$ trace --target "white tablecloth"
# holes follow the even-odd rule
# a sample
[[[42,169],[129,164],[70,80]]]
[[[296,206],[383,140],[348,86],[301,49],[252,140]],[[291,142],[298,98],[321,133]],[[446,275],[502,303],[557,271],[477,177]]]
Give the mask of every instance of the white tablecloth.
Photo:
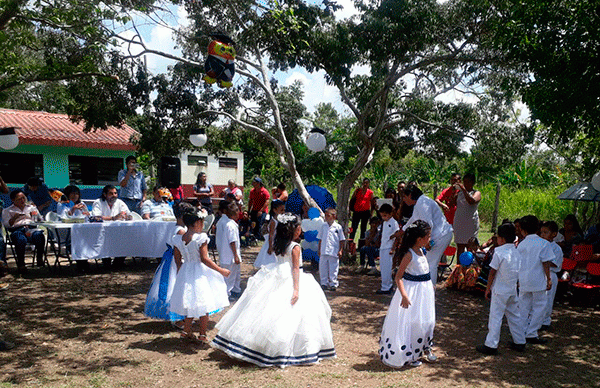
[[[71,251],[72,259],[77,260],[97,259],[109,257],[121,257],[125,256],[144,257],[161,257],[166,249],[166,244],[176,231],[176,222],[150,221],[116,221],[114,222],[90,223],[73,224],[71,234]]]

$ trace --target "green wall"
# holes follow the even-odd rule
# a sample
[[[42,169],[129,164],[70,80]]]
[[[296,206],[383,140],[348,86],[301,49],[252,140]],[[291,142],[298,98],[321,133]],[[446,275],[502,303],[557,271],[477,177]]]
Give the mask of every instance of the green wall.
[[[49,187],[66,187],[69,183],[69,168],[68,159],[69,155],[102,157],[123,158],[123,166],[124,160],[128,155],[134,155],[135,151],[128,150],[124,151],[101,149],[92,149],[65,147],[26,145],[20,145],[12,150],[0,150],[0,152],[5,152],[27,154],[41,154],[43,157],[44,183]],[[80,185],[80,189],[103,187],[94,185]],[[22,184],[11,184],[11,182],[5,182],[12,187],[22,187]]]

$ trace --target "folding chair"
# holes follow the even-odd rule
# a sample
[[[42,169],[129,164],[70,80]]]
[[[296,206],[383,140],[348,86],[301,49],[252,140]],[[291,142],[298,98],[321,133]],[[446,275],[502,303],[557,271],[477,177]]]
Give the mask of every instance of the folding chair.
[[[557,292],[556,295],[560,300],[566,296],[569,289],[569,284],[571,279],[572,271],[577,267],[577,262],[565,257],[562,264],[561,271],[561,276],[558,276]]]
[[[440,262],[437,269],[438,271],[438,281],[439,281],[443,280],[443,276],[447,269],[450,269],[451,265],[453,264],[457,249],[457,248],[449,245],[445,250],[443,254],[443,255],[447,257],[445,262]],[[448,257],[450,257],[449,261]]]
[[[48,234],[48,230],[43,226],[38,226],[38,229],[43,232],[44,238],[44,243],[43,262],[50,270],[51,267],[47,258]],[[33,268],[36,264],[37,248],[31,243],[27,241],[24,262],[24,266],[27,267],[27,249],[30,249],[32,252],[32,258],[30,266]],[[17,257],[14,243],[12,242],[11,235],[12,232],[8,230],[5,230],[5,240],[6,244],[10,246],[13,258],[17,261]]]
[[[588,306],[592,306],[598,304],[600,293],[600,263],[593,263],[591,262],[586,265],[587,274],[583,281],[571,283],[572,298],[571,302],[575,305]]]
[[[593,245],[574,245],[571,250],[570,259],[579,262],[585,261],[589,261],[592,257],[593,253]]]

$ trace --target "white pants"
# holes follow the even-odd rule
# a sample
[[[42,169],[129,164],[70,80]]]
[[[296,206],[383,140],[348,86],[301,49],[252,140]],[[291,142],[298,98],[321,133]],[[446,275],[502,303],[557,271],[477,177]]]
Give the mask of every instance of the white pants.
[[[380,248],[380,258],[381,280],[381,291],[387,291],[391,289],[393,285],[392,273],[393,259],[393,254],[390,253],[392,247],[387,247],[383,248]]]
[[[538,338],[538,330],[541,326],[544,318],[545,309],[547,304],[547,299],[546,290],[530,292],[520,292],[519,301],[521,312],[522,325],[526,338]]]
[[[319,265],[320,283],[322,286],[337,287],[339,285],[338,281],[339,261],[338,257],[334,256],[326,255],[322,255],[319,260]]]
[[[488,326],[488,333],[485,341],[485,345],[491,348],[497,348],[499,343],[501,329],[503,318],[505,314],[514,344],[524,344],[526,343],[519,306],[519,301],[517,295],[509,295],[492,293]]]
[[[229,276],[224,278],[227,286],[227,291],[229,297],[232,292],[241,293],[241,285],[240,287],[241,279],[241,264],[230,263],[232,264],[221,264],[220,266],[225,269],[227,269],[231,272]]]
[[[551,323],[551,315],[553,310],[553,306],[558,284],[558,278],[557,273],[551,271],[550,274],[551,275],[552,287],[551,289],[547,291],[547,304],[545,310],[543,324],[549,326]]]
[[[427,252],[426,256],[428,263],[432,282],[435,288],[437,281],[438,267],[441,257],[448,246],[452,242],[453,233],[451,232],[436,238],[438,239],[434,240],[435,244],[430,251]]]

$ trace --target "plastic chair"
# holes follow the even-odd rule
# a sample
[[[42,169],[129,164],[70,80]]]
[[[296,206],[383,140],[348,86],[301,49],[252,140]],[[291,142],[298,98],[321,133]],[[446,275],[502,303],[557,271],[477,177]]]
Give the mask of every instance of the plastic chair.
[[[449,269],[453,262],[456,254],[457,248],[453,246],[448,246],[445,250],[443,254],[444,256],[449,257],[450,257],[449,261],[447,258],[445,262],[440,262],[438,265],[438,281],[443,280],[443,276],[446,271],[446,269]]]
[[[203,227],[203,232],[209,234],[210,234],[210,231],[215,219],[215,215],[213,214],[209,214],[209,215],[205,217]]]
[[[61,217],[55,212],[51,211],[45,215],[45,221],[50,222],[57,222],[61,221]]]
[[[132,212],[130,213],[132,217],[132,221],[143,221],[143,220],[142,216],[135,212]]]

